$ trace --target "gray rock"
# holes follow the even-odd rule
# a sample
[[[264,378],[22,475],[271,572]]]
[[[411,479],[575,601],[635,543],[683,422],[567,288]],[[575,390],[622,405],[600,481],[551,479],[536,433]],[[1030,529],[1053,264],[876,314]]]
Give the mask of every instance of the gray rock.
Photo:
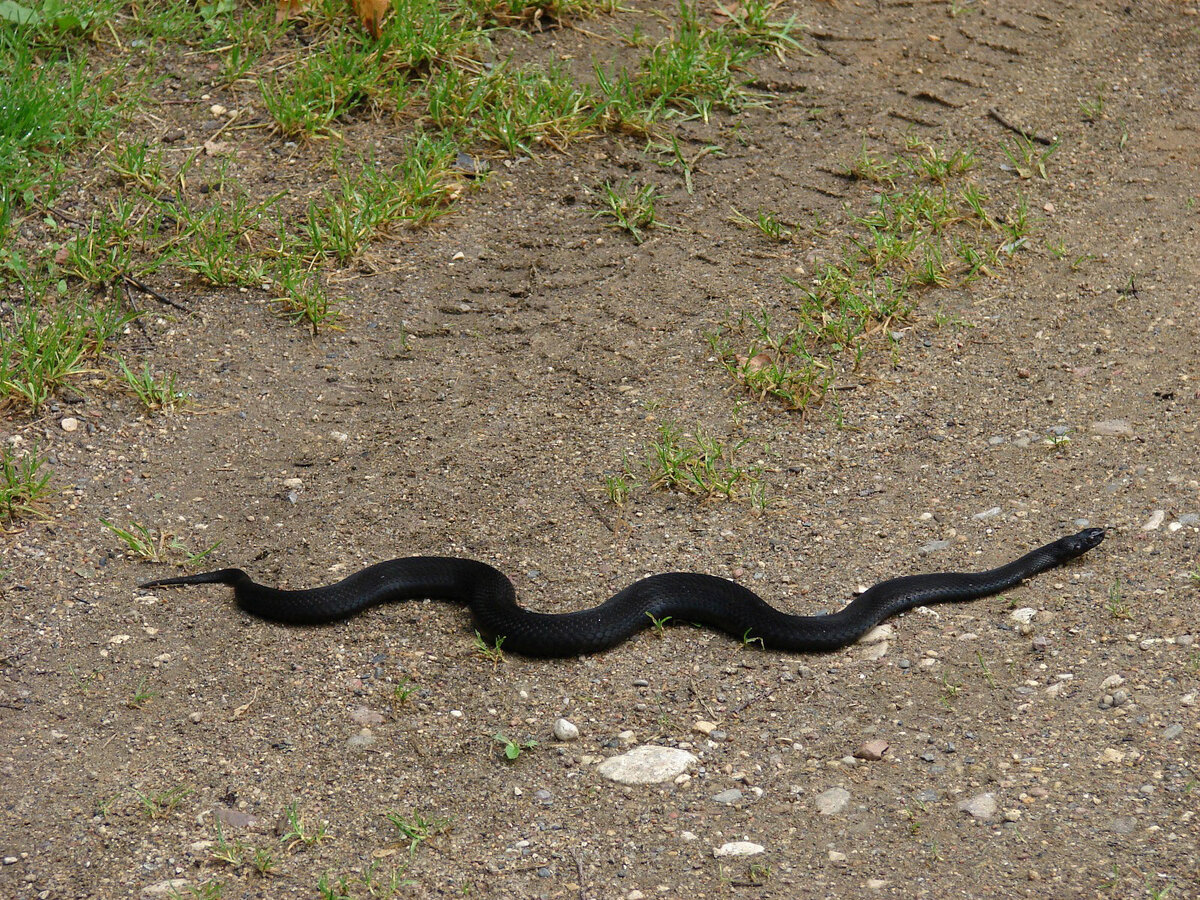
[[[818,812],[823,815],[834,815],[842,812],[848,804],[851,796],[847,790],[841,787],[833,787],[816,796],[815,801]]]
[[[1119,419],[1092,422],[1090,428],[1091,432],[1098,435],[1113,436],[1131,435],[1135,432],[1128,421]]]
[[[995,816],[998,809],[998,805],[994,794],[988,792],[960,802],[956,805],[958,809],[967,813],[974,818],[987,821],[991,820]]]
[[[743,799],[744,794],[738,789],[732,788],[721,792],[712,797],[713,802],[723,804],[733,804]]]
[[[635,748],[626,753],[611,757],[598,766],[597,770],[604,778],[624,784],[650,784],[668,781],[685,772],[699,762],[698,757],[686,751],[652,745],[644,745]]]
[[[942,550],[947,549],[950,545],[950,540],[934,540],[924,545],[919,551],[920,554],[925,555]]]
[[[1177,723],[1175,723],[1166,727],[1163,732],[1162,735],[1164,739],[1172,740],[1180,736],[1183,732],[1183,726]]]

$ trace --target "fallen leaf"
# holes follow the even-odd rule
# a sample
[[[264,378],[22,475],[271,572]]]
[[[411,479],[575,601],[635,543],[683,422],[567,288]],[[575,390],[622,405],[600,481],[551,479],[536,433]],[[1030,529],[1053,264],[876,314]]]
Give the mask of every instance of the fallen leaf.
[[[297,15],[307,9],[311,4],[311,0],[277,0],[277,6],[275,20],[277,25]]]
[[[382,23],[390,7],[390,0],[352,0],[354,8],[369,33],[375,38],[379,38]]]

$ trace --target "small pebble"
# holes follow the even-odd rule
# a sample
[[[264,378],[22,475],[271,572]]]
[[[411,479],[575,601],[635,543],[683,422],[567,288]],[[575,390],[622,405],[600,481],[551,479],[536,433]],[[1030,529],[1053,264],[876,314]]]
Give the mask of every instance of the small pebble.
[[[553,734],[556,739],[563,742],[576,741],[579,737],[580,733],[578,727],[566,718],[557,718],[553,724],[552,729]]]
[[[66,417],[62,419],[60,424],[63,431],[68,432],[74,432],[80,427],[80,420],[74,417]]]
[[[882,759],[883,755],[889,747],[888,741],[880,739],[875,739],[864,743],[855,750],[853,756],[859,759],[871,761],[877,761]]]

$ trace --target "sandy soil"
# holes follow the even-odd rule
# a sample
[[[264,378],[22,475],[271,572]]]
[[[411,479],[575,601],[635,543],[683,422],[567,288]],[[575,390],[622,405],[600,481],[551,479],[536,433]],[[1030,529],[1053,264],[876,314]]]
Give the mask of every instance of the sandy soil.
[[[971,3],[904,2],[795,4],[816,55],[762,60],[754,74],[771,107],[680,128],[688,146],[723,145],[696,165],[694,194],[631,138],[605,137],[531,159],[494,161],[495,173],[430,230],[400,234],[333,279],[347,299],[345,329],[312,337],[269,314],[266,294],[161,283],[193,316],[162,307],[126,339],[196,395],[190,411],[152,418],[112,390],[93,390],[33,421],[12,412],[4,427],[52,448],[61,498],[3,538],[0,674],[0,895],[17,898],[116,897],[218,890],[233,897],[335,896],[391,893],[416,897],[1199,897],[1200,483],[1200,21],[1195,3]],[[100,518],[170,530],[193,548],[221,541],[211,560],[293,588],[325,583],[372,561],[411,554],[468,555],[507,571],[532,609],[576,610],[654,571],[694,570],[732,577],[795,612],[834,610],[857,588],[901,573],[990,567],[1090,522],[1114,529],[1096,552],[997,598],[897,619],[889,641],[808,657],[758,651],[710,631],[673,627],[587,659],[491,661],[475,652],[467,612],[449,603],[392,606],[322,629],[279,628],[239,613],[223,589],[149,593],[134,586],[168,569],[129,558]],[[751,397],[721,368],[704,336],[734,311],[764,307],[785,317],[803,280],[873,189],[835,174],[863,144],[898,153],[907,134],[977,148],[979,183],[998,199],[1025,192],[1039,220],[1029,247],[989,279],[926,294],[917,312],[838,378],[832,402],[801,415]],[[638,484],[623,508],[608,503],[602,477],[641,457],[663,421],[703,427],[763,466],[770,505],[704,501]],[[253,130],[232,136],[244,184],[304,194],[322,187],[305,149]],[[591,216],[599,183],[628,176],[660,186],[663,223],[641,246]],[[646,742],[692,750],[701,763],[682,781],[628,788],[599,777],[596,762]],[[163,106],[137,127],[203,138],[209,102],[237,103],[191,74],[178,89],[196,102]],[[1013,135],[991,113],[1062,143],[1043,179],[1018,180],[999,147]],[[730,221],[731,206],[803,222],[820,213],[835,235],[776,245]],[[615,51],[582,30],[536,34],[539,47],[576,61]],[[291,805],[327,838],[309,845],[284,840]],[[715,859],[713,848],[744,839],[766,848],[756,857]],[[431,823],[412,851],[388,816]],[[847,759],[871,739],[888,743],[880,761]],[[494,734],[538,744],[505,760]],[[1077,102],[1102,92],[1103,117],[1087,123]],[[550,736],[560,715],[582,732],[572,744]],[[849,800],[827,815],[816,799],[840,786]],[[630,27],[635,11],[587,30]]]

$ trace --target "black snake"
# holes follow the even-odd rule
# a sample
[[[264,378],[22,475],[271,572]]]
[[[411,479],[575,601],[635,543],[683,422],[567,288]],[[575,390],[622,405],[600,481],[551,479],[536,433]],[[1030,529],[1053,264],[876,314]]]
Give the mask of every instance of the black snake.
[[[504,637],[503,649],[534,657],[563,657],[603,651],[656,622],[668,619],[707,624],[742,639],[783,651],[832,651],[852,643],[877,624],[901,612],[927,604],[968,601],[997,593],[1087,552],[1104,540],[1105,528],[1089,528],[1041,547],[1005,565],[984,572],[911,575],[884,581],[863,592],[838,613],[813,616],[790,615],[773,608],[749,589],[723,578],[695,573],[667,573],[641,579],[594,608],[570,613],[547,614],[528,611],[517,605],[515,588],[505,575],[485,563],[462,558],[416,557],[395,559],[365,568],[332,585],[309,590],[281,590],[257,584],[244,571],[234,568],[146,582],[142,588],[218,583],[232,586],[239,607],[263,619],[292,624],[317,624],[343,619],[382,602],[427,598],[468,603],[481,635],[490,640]]]

